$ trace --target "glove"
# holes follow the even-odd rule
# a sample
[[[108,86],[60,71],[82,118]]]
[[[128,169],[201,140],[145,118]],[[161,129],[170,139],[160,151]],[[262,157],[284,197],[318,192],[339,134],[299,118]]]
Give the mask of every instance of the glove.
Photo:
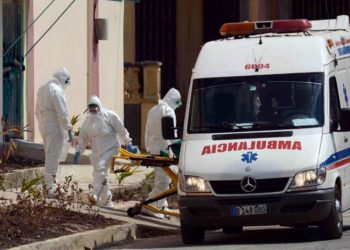
[[[127,151],[129,151],[131,153],[136,154],[137,152],[137,147],[131,144],[128,144],[126,147]]]
[[[69,137],[68,142],[73,142],[73,137],[72,130],[68,130],[68,139]]]
[[[80,152],[76,152],[74,155],[73,162],[74,164],[78,164],[80,157]]]
[[[161,150],[160,152],[160,156],[165,157],[169,157],[169,150]]]

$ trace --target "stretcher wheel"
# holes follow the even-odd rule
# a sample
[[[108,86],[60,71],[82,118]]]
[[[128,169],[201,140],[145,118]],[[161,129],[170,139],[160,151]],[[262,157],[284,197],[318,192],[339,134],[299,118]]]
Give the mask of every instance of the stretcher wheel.
[[[141,210],[141,207],[137,206],[133,207],[132,207],[127,210],[127,213],[129,217],[134,217],[136,215],[140,214]]]

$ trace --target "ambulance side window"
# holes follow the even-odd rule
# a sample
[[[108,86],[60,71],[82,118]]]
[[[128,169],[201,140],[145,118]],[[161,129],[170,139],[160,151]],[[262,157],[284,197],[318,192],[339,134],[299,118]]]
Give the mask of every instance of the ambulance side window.
[[[332,124],[333,129],[339,127],[340,117],[340,103],[338,94],[337,83],[335,77],[331,77],[329,81],[330,85],[330,116],[333,126]]]

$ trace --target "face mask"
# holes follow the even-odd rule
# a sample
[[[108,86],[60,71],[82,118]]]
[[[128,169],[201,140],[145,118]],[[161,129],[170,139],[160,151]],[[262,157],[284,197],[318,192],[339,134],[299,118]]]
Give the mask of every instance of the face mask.
[[[102,113],[101,112],[99,108],[96,112],[90,112],[90,111],[89,109],[89,114],[93,119],[97,119],[100,118]]]
[[[65,80],[63,87],[63,89],[66,89],[71,83],[69,78]]]
[[[176,107],[179,108],[182,104],[181,100],[178,100],[174,103],[176,103]]]

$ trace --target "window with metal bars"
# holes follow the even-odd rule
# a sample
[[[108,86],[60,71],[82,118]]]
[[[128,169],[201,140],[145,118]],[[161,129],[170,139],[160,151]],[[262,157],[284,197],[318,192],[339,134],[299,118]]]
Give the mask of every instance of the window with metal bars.
[[[342,14],[348,15],[350,11],[350,0],[292,0],[293,8],[293,18],[306,18],[311,20],[328,19],[333,19]]]
[[[176,78],[176,0],[143,0],[135,5],[136,9],[136,61],[159,61],[162,63],[161,70],[161,93],[163,97],[168,89],[175,86]]]

